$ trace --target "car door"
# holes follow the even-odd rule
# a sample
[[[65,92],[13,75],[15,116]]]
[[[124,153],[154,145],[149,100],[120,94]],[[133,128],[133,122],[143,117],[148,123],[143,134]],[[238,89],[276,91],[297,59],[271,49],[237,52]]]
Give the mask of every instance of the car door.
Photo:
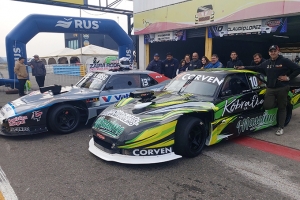
[[[100,102],[101,108],[104,108],[112,104],[117,102],[123,98],[125,98],[129,97],[129,93],[136,90],[141,89],[141,84],[140,75],[138,74],[115,74],[110,77],[105,86],[100,94]]]
[[[249,120],[258,115],[262,113],[261,109],[263,104],[263,97],[259,95],[258,91],[253,90],[250,84],[250,77],[243,73],[238,73],[234,74],[228,75],[225,79],[219,94],[219,99],[216,105],[219,109],[215,114],[215,120],[212,124],[213,131],[220,137],[238,136],[241,134],[246,134],[254,130],[255,128],[253,121]]]

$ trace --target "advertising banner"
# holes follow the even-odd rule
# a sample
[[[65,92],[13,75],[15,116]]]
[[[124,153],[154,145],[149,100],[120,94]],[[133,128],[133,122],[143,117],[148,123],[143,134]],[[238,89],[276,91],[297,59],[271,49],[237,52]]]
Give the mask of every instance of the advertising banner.
[[[164,32],[211,26],[219,24],[231,24],[240,21],[247,21],[270,18],[274,16],[296,15],[299,11],[300,5],[300,0],[238,0],[240,1],[232,0],[180,0],[143,0],[143,4],[136,2],[134,5],[134,31],[135,35],[143,35],[153,33]]]
[[[185,41],[186,39],[186,31],[184,30],[181,30],[177,31],[173,31],[160,33],[148,34],[144,35],[144,44],[158,42],[176,41]]]
[[[245,22],[234,23],[230,24],[220,25],[209,27],[209,38],[218,37],[228,36],[239,35],[258,34],[271,33],[275,32],[284,33],[287,31],[287,18],[280,18],[276,19],[272,19],[260,20]]]

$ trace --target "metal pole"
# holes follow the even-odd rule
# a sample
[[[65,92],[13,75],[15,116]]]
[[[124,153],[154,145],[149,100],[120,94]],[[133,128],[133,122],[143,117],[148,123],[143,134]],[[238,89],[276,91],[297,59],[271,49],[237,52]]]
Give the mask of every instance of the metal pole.
[[[131,38],[131,15],[127,15],[127,22],[128,30],[128,34]]]
[[[80,39],[80,43],[81,55],[81,60],[82,58],[82,34],[79,34]],[[80,19],[82,17],[81,8],[80,9]]]

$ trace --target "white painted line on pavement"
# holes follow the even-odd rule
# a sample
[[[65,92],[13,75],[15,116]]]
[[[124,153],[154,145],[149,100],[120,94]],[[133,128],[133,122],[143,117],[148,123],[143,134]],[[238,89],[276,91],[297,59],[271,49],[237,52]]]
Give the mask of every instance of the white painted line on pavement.
[[[259,160],[254,159],[250,159],[244,160],[236,158],[233,155],[231,156],[211,151],[207,151],[202,153],[208,156],[217,161],[219,161],[232,168],[242,175],[252,180],[262,184],[270,188],[278,191],[284,195],[294,199],[300,199],[300,185],[295,183],[288,178],[293,176],[293,172],[286,171],[281,169],[278,166],[268,162],[264,162]]]
[[[7,178],[4,172],[0,166],[0,193],[4,198],[4,200],[18,200],[17,196],[16,195]]]

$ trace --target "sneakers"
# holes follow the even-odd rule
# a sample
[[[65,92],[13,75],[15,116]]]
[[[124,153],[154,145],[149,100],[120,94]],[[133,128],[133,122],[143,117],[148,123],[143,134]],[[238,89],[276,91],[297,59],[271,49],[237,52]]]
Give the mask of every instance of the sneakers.
[[[281,128],[279,128],[276,132],[275,134],[279,136],[282,135],[283,135],[283,129]]]

